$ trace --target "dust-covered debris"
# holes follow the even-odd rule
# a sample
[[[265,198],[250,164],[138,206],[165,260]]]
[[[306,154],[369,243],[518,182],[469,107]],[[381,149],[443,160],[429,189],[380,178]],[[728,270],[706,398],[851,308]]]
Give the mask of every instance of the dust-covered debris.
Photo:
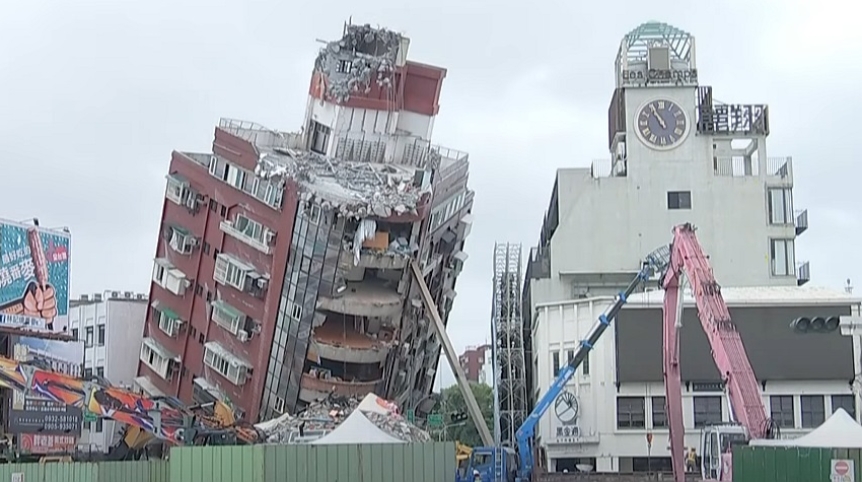
[[[366,93],[370,91],[371,81],[381,86],[391,86],[396,59],[402,39],[401,35],[383,28],[375,28],[367,25],[349,25],[343,37],[337,41],[330,42],[322,48],[315,62],[315,67],[327,77],[326,94],[338,103],[348,100],[353,91]]]
[[[343,216],[361,218],[371,216],[383,218],[401,214],[415,214],[422,197],[430,193],[430,187],[420,187],[415,181],[415,169],[397,165],[345,161],[320,155],[315,153],[288,149],[278,149],[260,157],[254,173],[264,179],[291,178],[300,185],[301,201],[318,203],[324,209],[333,208]]]
[[[367,410],[360,407],[361,399],[331,396],[327,399],[310,404],[304,411],[294,416],[287,415],[257,425],[267,436],[267,442],[283,444],[294,443],[308,443],[322,437],[336,429],[345,419],[357,410],[379,429],[393,437],[406,442],[426,442],[431,440],[428,433],[412,424],[396,412],[387,410]],[[357,441],[361,441],[362,434],[357,434]],[[378,398],[372,394],[367,397]]]

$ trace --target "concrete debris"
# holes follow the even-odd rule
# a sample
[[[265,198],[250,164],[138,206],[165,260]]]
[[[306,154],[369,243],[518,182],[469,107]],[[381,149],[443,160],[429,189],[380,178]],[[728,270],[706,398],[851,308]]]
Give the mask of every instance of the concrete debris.
[[[279,149],[260,158],[255,170],[256,175],[269,180],[276,178],[291,178],[300,185],[301,200],[308,202],[314,201],[325,209],[333,208],[341,215],[346,217],[363,218],[371,216],[382,218],[400,214],[415,214],[420,200],[431,191],[430,187],[423,187],[416,185],[414,169],[396,165],[345,161],[316,154],[290,149]]]
[[[358,91],[366,93],[370,91],[371,82],[375,81],[380,86],[390,86],[399,48],[402,40],[402,36],[389,30],[381,28],[375,28],[367,25],[349,25],[341,40],[330,42],[321,49],[315,63],[315,68],[326,76],[326,94],[339,103],[348,100],[351,94]]]
[[[356,410],[359,410],[361,399],[332,396],[327,399],[310,404],[304,411],[294,416],[285,415],[274,420],[258,424],[257,427],[266,433],[268,443],[286,444],[291,443],[309,443],[331,432]],[[400,415],[396,413],[385,413],[380,411],[362,410],[361,413],[378,428],[391,436],[407,442],[426,442],[430,440],[428,433],[412,424]],[[362,434],[356,434],[360,441]]]

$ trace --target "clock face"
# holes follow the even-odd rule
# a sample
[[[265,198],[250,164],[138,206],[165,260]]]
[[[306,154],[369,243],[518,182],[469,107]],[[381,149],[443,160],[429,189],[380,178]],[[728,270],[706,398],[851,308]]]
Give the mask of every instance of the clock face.
[[[555,414],[562,423],[569,424],[574,423],[577,419],[579,412],[579,405],[575,395],[567,391],[563,391],[556,399],[554,405]]]
[[[635,123],[637,135],[644,144],[653,149],[660,150],[671,149],[678,146],[685,138],[689,131],[688,119],[681,107],[672,101],[659,99],[648,102],[639,109]]]

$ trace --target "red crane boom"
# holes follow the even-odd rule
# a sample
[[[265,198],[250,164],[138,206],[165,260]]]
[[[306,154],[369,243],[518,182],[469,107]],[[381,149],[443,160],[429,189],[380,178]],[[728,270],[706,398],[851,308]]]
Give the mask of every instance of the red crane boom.
[[[715,280],[712,269],[695,235],[695,229],[690,223],[674,227],[668,268],[660,282],[664,290],[663,319],[663,366],[674,478],[676,482],[685,481],[684,439],[678,329],[681,325],[684,277],[688,280],[696,303],[699,319],[708,339],[714,361],[723,379],[734,421],[743,427],[747,433],[747,438],[765,438],[770,425],[762,400],[759,386],[739,334],[722,297],[720,285]],[[721,456],[724,461],[717,471],[721,480],[730,480],[732,472],[728,456]],[[720,451],[725,452],[730,444],[719,444]],[[709,471],[705,470],[704,477],[710,477]],[[701,447],[708,446],[702,442]]]

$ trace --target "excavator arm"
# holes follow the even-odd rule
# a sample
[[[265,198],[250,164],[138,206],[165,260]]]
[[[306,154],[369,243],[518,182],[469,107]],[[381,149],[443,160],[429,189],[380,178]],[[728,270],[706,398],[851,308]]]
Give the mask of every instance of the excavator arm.
[[[764,438],[771,426],[762,402],[760,389],[739,334],[721,294],[721,288],[715,279],[710,265],[695,235],[695,228],[690,224],[675,226],[668,267],[660,283],[665,290],[663,310],[663,366],[666,395],[667,413],[670,431],[670,446],[675,482],[685,481],[684,440],[678,330],[681,325],[681,318],[684,286],[686,278],[696,302],[699,319],[708,339],[714,361],[723,379],[731,405],[730,410],[736,422],[746,429],[750,438]]]
[[[176,399],[164,397],[148,398],[127,390],[109,386],[97,381],[81,379],[0,356],[0,385],[23,393],[27,396],[35,396],[89,411],[101,417],[115,420],[150,434],[154,437],[177,445],[257,443],[265,438],[254,427],[236,424],[232,416],[226,417],[222,410],[214,410],[212,415],[207,415],[204,411],[186,408]],[[123,440],[137,446],[150,441],[136,430]]]

